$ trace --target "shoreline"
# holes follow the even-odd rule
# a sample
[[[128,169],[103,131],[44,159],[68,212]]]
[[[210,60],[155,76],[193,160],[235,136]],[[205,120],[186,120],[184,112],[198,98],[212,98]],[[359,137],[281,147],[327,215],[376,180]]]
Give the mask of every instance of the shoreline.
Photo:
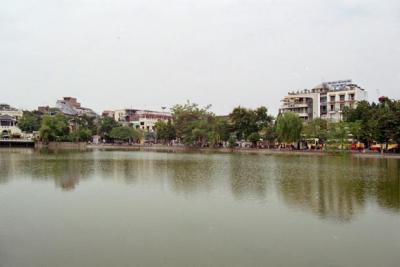
[[[115,150],[138,151],[159,152],[182,153],[214,153],[229,154],[227,153],[262,155],[284,155],[319,156],[338,156],[336,155],[348,156],[356,158],[375,158],[400,159],[400,154],[390,153],[384,153],[384,154],[373,152],[367,152],[361,153],[357,151],[346,150],[342,151],[338,150],[334,151],[308,150],[289,150],[271,149],[249,148],[198,148],[182,146],[171,146],[159,144],[151,145],[131,144],[133,145],[99,144],[89,144],[82,142],[53,142],[45,145],[36,142],[34,149],[37,150],[47,149],[56,151],[59,150]],[[0,147],[6,149],[11,147],[4,147]],[[16,148],[25,148],[23,147],[13,147]]]
[[[99,150],[121,150],[142,151],[165,152],[182,152],[191,153],[195,152],[206,153],[221,153],[225,154],[230,153],[251,154],[268,155],[312,155],[323,156],[344,155],[348,155],[353,157],[366,158],[387,158],[400,159],[400,154],[383,154],[371,152],[362,153],[355,151],[321,151],[299,150],[290,150],[268,149],[244,148],[194,148],[182,146],[151,145],[92,145],[88,144],[86,148],[92,150],[98,149]]]

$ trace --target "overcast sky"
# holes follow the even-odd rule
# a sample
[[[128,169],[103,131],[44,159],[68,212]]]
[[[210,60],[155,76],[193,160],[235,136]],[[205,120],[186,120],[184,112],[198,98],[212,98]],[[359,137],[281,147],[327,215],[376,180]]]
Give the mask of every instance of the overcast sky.
[[[57,99],[63,96],[75,96],[86,106],[98,111],[128,107],[155,109],[191,100],[202,105],[212,104],[212,110],[218,114],[228,113],[234,106],[256,107],[264,104],[275,115],[282,98],[288,91],[313,87],[323,81],[350,79],[367,90],[370,100],[376,99],[377,95],[387,95],[392,98],[400,98],[400,0],[167,0],[2,0],[0,10],[0,101],[22,108],[33,109],[40,105],[54,106]]]

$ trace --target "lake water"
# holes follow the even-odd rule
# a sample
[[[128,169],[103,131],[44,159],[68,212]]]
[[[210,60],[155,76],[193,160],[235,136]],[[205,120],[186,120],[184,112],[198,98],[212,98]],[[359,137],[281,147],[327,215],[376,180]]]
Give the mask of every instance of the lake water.
[[[121,151],[57,152],[53,153],[21,149],[0,149],[0,266],[175,266],[400,266],[400,159],[359,158],[344,156],[311,156],[171,153]]]

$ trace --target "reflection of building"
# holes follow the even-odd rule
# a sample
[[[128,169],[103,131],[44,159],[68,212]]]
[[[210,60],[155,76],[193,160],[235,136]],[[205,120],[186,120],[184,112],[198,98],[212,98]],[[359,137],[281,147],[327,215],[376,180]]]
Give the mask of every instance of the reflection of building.
[[[112,113],[108,111],[103,112],[103,115],[109,116],[113,114],[116,121],[123,123],[129,123],[133,125],[133,127],[144,130],[149,131],[154,131],[155,123],[160,120],[167,121],[172,118],[171,114],[168,112],[151,111],[147,110],[129,109],[123,109],[121,110],[116,110]]]
[[[77,100],[76,98],[70,97],[64,97],[63,99],[56,102],[56,106],[63,114],[73,116],[88,115],[86,116],[94,117],[98,115],[91,109],[83,107],[81,105]]]
[[[291,112],[297,113],[303,120],[311,120],[319,117],[336,121],[341,120],[344,107],[355,108],[358,101],[366,100],[367,96],[366,91],[357,85],[352,83],[351,80],[345,80],[343,81],[327,82],[317,86],[310,90],[306,89],[302,91],[294,92],[289,92],[282,101],[281,107],[279,111],[280,113]]]

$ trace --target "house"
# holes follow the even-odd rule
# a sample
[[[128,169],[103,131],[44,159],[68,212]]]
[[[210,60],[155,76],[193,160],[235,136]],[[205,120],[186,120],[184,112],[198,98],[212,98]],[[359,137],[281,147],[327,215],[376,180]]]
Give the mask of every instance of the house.
[[[17,126],[17,120],[15,117],[8,115],[0,115],[0,137],[3,138],[21,137],[22,133],[22,132]]]
[[[134,128],[141,129],[148,132],[152,132],[155,131],[155,125],[157,121],[161,120],[166,122],[172,119],[171,113],[167,112],[153,111],[149,110],[131,109],[121,109],[123,110],[107,111],[103,112],[103,116],[104,115],[110,116],[110,114],[114,114],[114,118],[117,122],[121,122],[123,124],[131,124]]]
[[[57,100],[56,105],[56,106],[60,111],[62,114],[70,116],[80,116],[85,115],[91,117],[97,117],[97,115],[92,109],[83,107],[82,108],[81,103],[78,102],[76,98],[72,97],[63,97],[63,99],[59,100]]]

